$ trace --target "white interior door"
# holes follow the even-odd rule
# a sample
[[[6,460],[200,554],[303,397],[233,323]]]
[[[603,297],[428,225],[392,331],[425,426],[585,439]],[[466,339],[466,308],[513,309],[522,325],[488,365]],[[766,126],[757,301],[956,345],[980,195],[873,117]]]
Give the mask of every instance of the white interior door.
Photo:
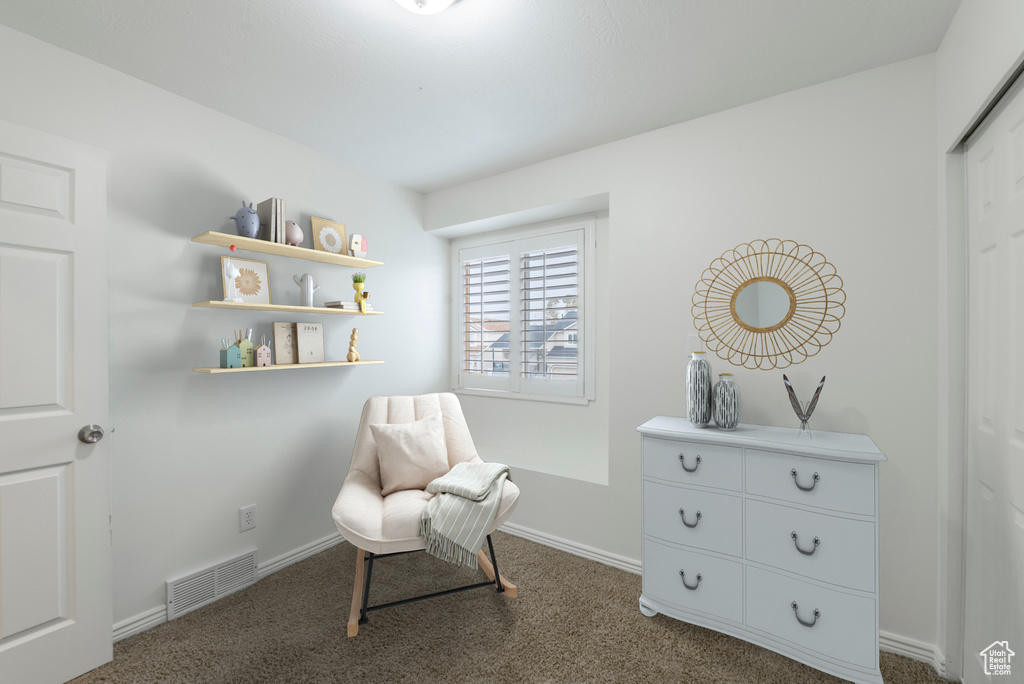
[[[965,530],[965,584],[964,681],[968,683],[994,681],[1024,681],[1024,94],[1024,81],[1020,81],[968,142],[966,154],[969,216],[969,319],[967,499]],[[1010,676],[993,674],[998,655],[982,653],[992,645],[1016,655],[1009,657]]]
[[[112,659],[112,627],[109,439],[87,444],[78,439],[79,429],[88,424],[108,427],[108,303],[106,257],[106,154],[82,145],[0,121],[0,681],[41,683],[65,681]]]

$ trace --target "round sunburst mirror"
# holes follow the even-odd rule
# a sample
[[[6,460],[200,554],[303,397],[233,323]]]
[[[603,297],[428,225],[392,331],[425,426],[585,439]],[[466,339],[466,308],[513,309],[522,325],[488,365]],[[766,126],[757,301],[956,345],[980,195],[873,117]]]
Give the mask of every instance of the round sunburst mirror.
[[[711,351],[735,365],[753,369],[786,368],[818,353],[838,330],[845,311],[845,297],[842,280],[831,263],[809,247],[789,240],[770,239],[741,244],[714,260],[698,282],[692,300],[692,313],[699,336]]]

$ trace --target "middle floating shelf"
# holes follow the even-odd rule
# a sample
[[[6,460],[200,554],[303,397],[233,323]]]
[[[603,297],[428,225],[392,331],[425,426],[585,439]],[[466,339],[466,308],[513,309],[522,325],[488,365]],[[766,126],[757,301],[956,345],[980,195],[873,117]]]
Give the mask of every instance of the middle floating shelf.
[[[353,362],[344,361],[336,362],[318,362],[261,366],[226,368],[193,368],[194,372],[210,374],[233,373],[239,373],[259,371],[286,370],[349,366],[360,365],[381,364],[385,362],[381,360],[362,360]]]
[[[298,313],[332,314],[365,316],[374,315],[383,315],[382,311],[369,311],[364,314],[355,310],[330,307],[309,307],[294,305],[280,305],[231,302],[215,300],[195,302],[191,305],[198,307],[221,309],[237,309],[253,311],[272,311]]]

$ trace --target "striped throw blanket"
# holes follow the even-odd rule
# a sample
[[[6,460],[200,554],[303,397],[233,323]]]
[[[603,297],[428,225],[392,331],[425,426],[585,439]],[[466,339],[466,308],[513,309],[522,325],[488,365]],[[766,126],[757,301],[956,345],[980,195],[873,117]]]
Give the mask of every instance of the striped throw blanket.
[[[420,534],[427,542],[427,552],[448,562],[472,568],[478,568],[477,554],[489,528],[495,519],[500,502],[502,486],[509,473],[509,467],[501,463],[457,463],[447,474],[430,482],[425,490],[436,495],[427,503],[421,518]]]

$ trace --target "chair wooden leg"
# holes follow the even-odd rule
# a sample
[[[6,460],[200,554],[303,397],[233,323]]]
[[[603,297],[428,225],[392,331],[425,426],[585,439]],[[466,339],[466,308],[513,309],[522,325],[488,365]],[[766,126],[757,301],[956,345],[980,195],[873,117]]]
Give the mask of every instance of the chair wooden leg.
[[[348,637],[353,637],[358,634],[361,609],[364,578],[364,567],[365,551],[360,548],[357,551],[354,585],[350,614],[347,627],[347,633]]]
[[[478,553],[478,564],[488,578],[497,584],[494,569],[489,559],[482,549]],[[503,586],[505,595],[511,598],[517,598],[518,592],[516,585],[510,583],[503,574],[498,573],[501,579],[501,585]]]

